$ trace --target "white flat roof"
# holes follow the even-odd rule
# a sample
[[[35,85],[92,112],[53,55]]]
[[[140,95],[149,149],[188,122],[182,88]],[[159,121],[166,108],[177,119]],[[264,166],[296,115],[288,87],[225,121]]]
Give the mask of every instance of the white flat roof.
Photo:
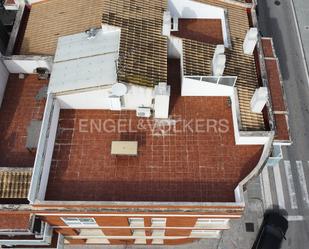
[[[95,37],[91,39],[88,39],[88,35],[84,32],[59,38],[49,85],[49,91],[54,93],[74,90],[105,85],[110,85],[116,83],[117,81],[116,65],[119,53],[120,33],[119,29],[103,31],[99,28]]]

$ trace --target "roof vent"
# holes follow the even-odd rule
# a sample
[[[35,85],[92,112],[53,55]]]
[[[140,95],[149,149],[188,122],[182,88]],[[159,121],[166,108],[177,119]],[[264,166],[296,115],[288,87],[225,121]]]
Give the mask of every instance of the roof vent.
[[[243,52],[248,55],[252,55],[254,51],[256,45],[258,41],[258,32],[257,28],[250,28],[250,29],[247,33],[245,39],[243,43]]]
[[[225,49],[224,45],[217,45],[215,50],[212,62],[212,72],[213,76],[222,76],[224,72],[225,68],[226,61],[226,57],[224,53],[225,51]]]
[[[97,29],[92,27],[92,28],[89,29],[84,32],[88,35],[87,39],[89,40],[95,38],[95,37],[97,33]]]

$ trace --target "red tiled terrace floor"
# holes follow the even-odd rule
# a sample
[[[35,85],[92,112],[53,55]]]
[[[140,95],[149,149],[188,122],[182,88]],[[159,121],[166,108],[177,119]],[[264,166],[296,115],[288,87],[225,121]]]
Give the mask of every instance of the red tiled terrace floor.
[[[35,153],[30,153],[26,148],[27,128],[31,121],[32,120],[41,120],[44,112],[45,100],[36,100],[35,97],[40,89],[47,84],[47,80],[38,80],[36,75],[25,75],[25,79],[19,79],[17,74],[10,74],[3,101],[0,110],[0,167],[32,167],[34,163]]]
[[[153,135],[148,126],[144,129],[137,125],[141,121],[153,124],[154,120],[137,118],[134,111],[126,111],[116,112],[105,110],[61,110],[59,124],[46,196],[46,200],[118,201],[217,201],[221,202],[234,201],[234,189],[237,185],[255,166],[261,155],[262,146],[235,146],[232,125],[232,114],[226,97],[179,97],[179,92],[177,72],[179,65],[178,61],[169,61],[169,83],[172,87],[171,113],[174,117],[189,120],[226,119],[229,124],[229,131],[225,133],[216,132],[212,128],[207,133],[205,122],[201,132],[187,130],[176,134],[172,132],[168,135]],[[115,140],[138,140],[138,157],[111,156],[111,143]],[[121,124],[121,132],[108,132],[103,129],[98,129],[89,130],[90,125],[87,120],[95,120],[97,125],[101,122],[103,128],[104,120],[111,120],[106,127],[111,128],[111,123],[123,120]],[[129,132],[129,123],[136,131]],[[85,125],[80,132],[80,121]],[[177,122],[177,129],[182,125]]]
[[[179,31],[173,31],[171,34],[181,38],[185,38],[202,42],[206,42],[212,44],[223,44],[223,37],[221,20],[219,19],[179,19],[178,27]]]

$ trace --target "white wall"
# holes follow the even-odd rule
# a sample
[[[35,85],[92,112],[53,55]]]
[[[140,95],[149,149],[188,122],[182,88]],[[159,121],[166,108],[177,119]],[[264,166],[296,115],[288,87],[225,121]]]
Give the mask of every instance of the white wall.
[[[60,110],[60,106],[59,102],[55,100],[54,102],[53,109],[51,115],[50,122],[49,131],[46,143],[46,151],[45,158],[43,166],[43,170],[41,179],[39,192],[38,195],[38,199],[43,200],[45,197],[48,181],[50,170],[51,164],[54,148],[56,137],[58,125]]]
[[[57,98],[60,104],[62,109],[110,109],[111,107],[109,98],[112,94],[111,87],[107,87],[99,89],[73,93],[62,95],[58,95]],[[130,110],[134,110],[138,107],[152,107],[153,90],[152,88],[144,87],[135,85],[127,84],[128,90],[127,94],[122,97],[123,103],[123,109]]]
[[[239,107],[238,100],[237,89],[233,87],[217,84],[209,83],[197,80],[185,78],[183,76],[182,82],[182,86],[181,95],[184,96],[227,96],[231,98],[231,103],[233,122],[234,134],[235,140],[235,144],[244,145],[260,144],[261,145],[265,144],[269,141],[270,137],[269,133],[265,132],[240,132],[239,122]]]
[[[211,5],[198,2],[190,0],[168,0],[168,8],[170,12],[172,17],[185,18],[203,18],[216,19],[220,19],[224,17],[224,9],[219,7],[216,7]]]
[[[207,19],[221,19],[224,42],[224,43],[227,48],[229,44],[225,17],[225,9],[202,3],[190,0],[168,0],[168,8],[170,12],[172,17],[176,17],[186,19],[186,18],[191,19],[191,18],[202,19],[200,18]]]
[[[183,46],[182,39],[177,37],[171,36],[169,36],[168,39],[168,58],[171,58],[180,59],[182,55],[183,51]]]
[[[34,4],[32,3],[47,1],[45,0],[26,0],[29,4]]]
[[[183,77],[182,82],[181,95],[184,96],[232,96],[233,94],[233,87],[218,84],[203,82],[205,81],[200,81]]]
[[[46,58],[39,56],[28,57],[20,56],[13,56],[11,57],[5,57],[4,59],[4,63],[10,73],[15,73],[15,74],[19,73],[32,74],[35,72],[36,68],[41,67],[48,68],[49,71],[53,70],[52,69],[52,61],[51,57],[44,57]]]
[[[47,98],[41,130],[33,171],[28,197],[28,199],[32,204],[36,199],[44,200],[50,169],[52,157],[58,124],[60,109],[60,105],[57,100],[56,101],[50,93]]]
[[[73,93],[64,95],[61,95],[57,96],[57,100],[58,100],[62,109],[109,109],[110,107],[110,103],[108,99],[110,88],[108,89],[103,89],[95,90],[84,92]]]
[[[9,73],[7,69],[3,63],[4,62],[0,61],[0,108],[1,106],[4,95],[6,87],[7,81],[8,81]]]

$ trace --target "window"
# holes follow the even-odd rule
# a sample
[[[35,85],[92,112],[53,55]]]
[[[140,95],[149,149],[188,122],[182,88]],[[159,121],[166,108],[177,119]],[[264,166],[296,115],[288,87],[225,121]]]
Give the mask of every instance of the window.
[[[191,234],[190,235],[191,238],[218,238],[220,234],[220,230],[192,230]]]
[[[97,226],[97,224],[94,218],[83,218],[69,217],[61,218],[65,223],[66,224],[71,227],[90,227]]]

